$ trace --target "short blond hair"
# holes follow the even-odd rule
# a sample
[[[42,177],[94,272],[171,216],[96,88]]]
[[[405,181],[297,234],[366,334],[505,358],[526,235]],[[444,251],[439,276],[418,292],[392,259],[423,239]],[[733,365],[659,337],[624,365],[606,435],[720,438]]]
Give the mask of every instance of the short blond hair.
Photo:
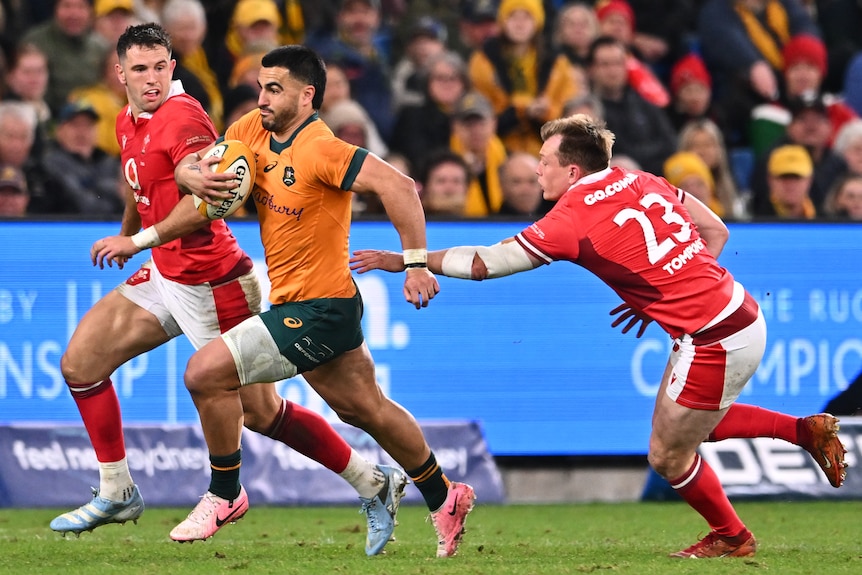
[[[608,167],[615,136],[611,131],[607,129],[604,121],[596,120],[585,114],[577,114],[550,121],[544,124],[540,130],[543,142],[558,134],[562,136],[557,155],[561,165],[577,165],[586,173],[591,173],[599,171]]]

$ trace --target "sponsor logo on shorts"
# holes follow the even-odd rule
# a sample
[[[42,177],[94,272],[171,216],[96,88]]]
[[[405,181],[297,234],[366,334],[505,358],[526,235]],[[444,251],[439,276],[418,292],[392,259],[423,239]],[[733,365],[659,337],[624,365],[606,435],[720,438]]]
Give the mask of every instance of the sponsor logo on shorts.
[[[301,319],[292,317],[288,317],[283,320],[283,322],[286,327],[294,329],[302,327],[303,323]]]

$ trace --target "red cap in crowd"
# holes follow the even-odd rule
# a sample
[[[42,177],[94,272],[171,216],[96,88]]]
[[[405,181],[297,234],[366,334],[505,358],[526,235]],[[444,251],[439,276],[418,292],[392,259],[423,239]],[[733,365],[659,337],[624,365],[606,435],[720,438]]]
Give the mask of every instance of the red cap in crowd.
[[[622,15],[628,19],[633,29],[635,26],[635,15],[633,9],[627,1],[623,0],[608,0],[598,2],[595,8],[597,17],[600,21],[604,19],[610,14],[615,13]]]
[[[675,94],[686,84],[690,82],[698,82],[711,88],[711,77],[701,57],[693,53],[685,56],[676,62],[671,71],[670,83],[671,91]]]
[[[801,34],[791,38],[785,45],[783,49],[784,67],[785,70],[795,64],[802,63],[806,63],[816,66],[820,71],[821,75],[825,76],[827,69],[827,51],[823,42],[818,38],[814,36],[806,34]]]

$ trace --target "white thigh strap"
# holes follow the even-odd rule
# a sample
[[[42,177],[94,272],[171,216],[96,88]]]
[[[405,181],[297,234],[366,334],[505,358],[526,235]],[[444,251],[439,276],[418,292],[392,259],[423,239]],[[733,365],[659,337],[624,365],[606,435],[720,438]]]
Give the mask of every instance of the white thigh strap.
[[[258,315],[244,321],[221,336],[233,357],[241,385],[273,382],[294,377],[297,373],[297,367],[281,354],[279,349],[265,325]]]

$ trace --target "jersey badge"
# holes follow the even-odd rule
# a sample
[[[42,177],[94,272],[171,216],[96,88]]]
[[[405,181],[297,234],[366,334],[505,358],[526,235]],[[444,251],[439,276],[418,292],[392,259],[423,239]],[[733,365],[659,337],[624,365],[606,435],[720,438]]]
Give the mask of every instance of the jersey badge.
[[[284,168],[283,181],[287,186],[292,186],[296,181],[294,168],[290,166]]]

